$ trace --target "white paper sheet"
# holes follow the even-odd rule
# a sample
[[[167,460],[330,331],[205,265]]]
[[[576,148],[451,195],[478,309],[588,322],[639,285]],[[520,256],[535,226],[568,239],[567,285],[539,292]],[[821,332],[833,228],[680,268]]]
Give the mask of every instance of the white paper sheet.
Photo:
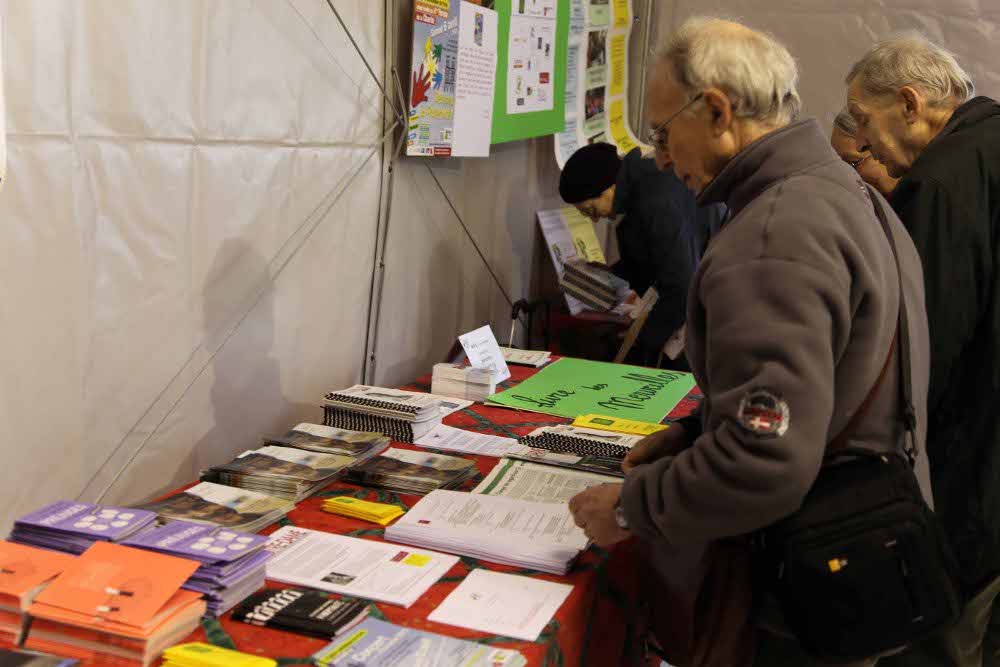
[[[523,576],[494,572],[482,569],[475,569],[466,578],[429,616],[429,620],[454,626],[530,641],[536,641],[544,628],[573,590],[573,586]]]
[[[524,350],[501,346],[500,348],[505,360],[509,364],[511,363],[536,367],[543,366],[550,361],[551,355],[550,351]]]
[[[515,15],[511,17],[508,62],[507,114],[518,114],[552,110],[554,106],[554,77],[556,22],[554,18],[541,18]]]
[[[463,1],[461,5],[458,44],[458,68],[457,72],[452,150],[452,156],[484,157],[489,155],[494,101],[497,54],[498,14],[494,11]]]
[[[470,365],[474,367],[491,369],[494,373],[494,380],[498,383],[510,378],[510,373],[498,343],[489,325],[485,325],[471,332],[459,336],[459,341],[467,355]]]
[[[425,550],[294,527],[285,526],[273,534],[266,548],[274,554],[267,564],[267,578],[284,583],[303,586],[336,593],[409,607],[458,561],[458,557]]]
[[[621,484],[621,479],[609,476],[518,460],[503,459],[496,465],[488,476],[474,489],[472,493],[515,498],[536,502],[557,503],[567,503],[573,497],[589,487],[607,483]]]
[[[517,440],[505,437],[474,432],[441,424],[423,436],[415,440],[415,444],[426,447],[455,452],[500,457],[505,456],[512,448],[517,447]]]

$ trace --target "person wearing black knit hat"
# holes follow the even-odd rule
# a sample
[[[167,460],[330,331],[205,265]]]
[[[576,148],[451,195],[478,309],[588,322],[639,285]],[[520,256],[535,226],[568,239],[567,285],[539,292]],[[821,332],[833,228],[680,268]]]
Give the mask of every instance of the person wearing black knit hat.
[[[688,283],[704,249],[711,230],[717,228],[723,216],[719,209],[698,209],[694,196],[671,171],[660,171],[653,159],[644,158],[638,147],[621,159],[615,146],[605,143],[596,143],[578,149],[565,163],[559,186],[561,198],[594,222],[604,219],[613,220],[621,260],[610,268],[614,274],[627,281],[640,296],[651,286],[656,288],[659,297],[627,361],[643,365],[656,365],[666,342],[681,329],[685,321]],[[666,365],[684,369],[687,363],[681,357],[676,363]]]

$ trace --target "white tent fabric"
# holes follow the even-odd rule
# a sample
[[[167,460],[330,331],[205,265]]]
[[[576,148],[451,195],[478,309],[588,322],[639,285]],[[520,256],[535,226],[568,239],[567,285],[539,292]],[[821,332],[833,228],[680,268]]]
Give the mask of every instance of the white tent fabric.
[[[0,3],[5,31],[9,172],[0,197],[0,242],[8,251],[0,273],[0,423],[4,423],[2,482],[9,500],[0,511],[0,523],[58,497],[130,502],[195,478],[199,468],[254,445],[259,434],[284,428],[298,417],[318,418],[317,402],[326,388],[355,382],[361,374],[381,175],[381,96],[325,2],[314,0],[262,1],[10,0]],[[336,4],[371,62],[381,72],[384,37],[383,13],[368,0],[340,1]]]

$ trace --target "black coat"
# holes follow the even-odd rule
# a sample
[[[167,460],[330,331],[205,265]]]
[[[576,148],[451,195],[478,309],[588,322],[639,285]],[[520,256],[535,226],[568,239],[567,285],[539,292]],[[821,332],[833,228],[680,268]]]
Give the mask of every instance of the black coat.
[[[640,149],[635,149],[625,156],[617,179],[614,205],[615,213],[623,216],[616,229],[620,260],[613,268],[616,275],[625,279],[640,296],[651,286],[656,286],[659,297],[638,339],[638,344],[652,362],[669,337],[685,322],[688,288],[696,260],[702,254],[710,228],[716,228],[722,217],[716,207],[702,211],[698,209],[695,197],[671,171],[661,172],[653,159],[642,159]]]
[[[1000,211],[1000,105],[988,98],[978,97],[959,107],[941,132],[920,155],[892,194],[891,203],[913,238],[923,261],[931,342],[931,367],[928,406],[928,447],[936,509],[942,515],[957,554],[967,589],[974,592],[1000,571],[1000,304],[997,300],[1000,277],[997,234]]]

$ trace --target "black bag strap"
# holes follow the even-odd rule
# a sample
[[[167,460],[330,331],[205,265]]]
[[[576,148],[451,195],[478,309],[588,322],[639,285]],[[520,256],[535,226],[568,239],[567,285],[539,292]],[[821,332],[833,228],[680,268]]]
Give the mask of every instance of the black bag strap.
[[[911,465],[915,464],[917,453],[917,444],[916,431],[917,421],[913,398],[909,329],[903,284],[904,280],[897,249],[881,197],[867,182],[866,187],[876,215],[888,240],[896,265],[899,284],[899,302],[897,340],[901,371],[900,389],[901,393],[902,418],[907,437],[904,446],[904,452]]]

